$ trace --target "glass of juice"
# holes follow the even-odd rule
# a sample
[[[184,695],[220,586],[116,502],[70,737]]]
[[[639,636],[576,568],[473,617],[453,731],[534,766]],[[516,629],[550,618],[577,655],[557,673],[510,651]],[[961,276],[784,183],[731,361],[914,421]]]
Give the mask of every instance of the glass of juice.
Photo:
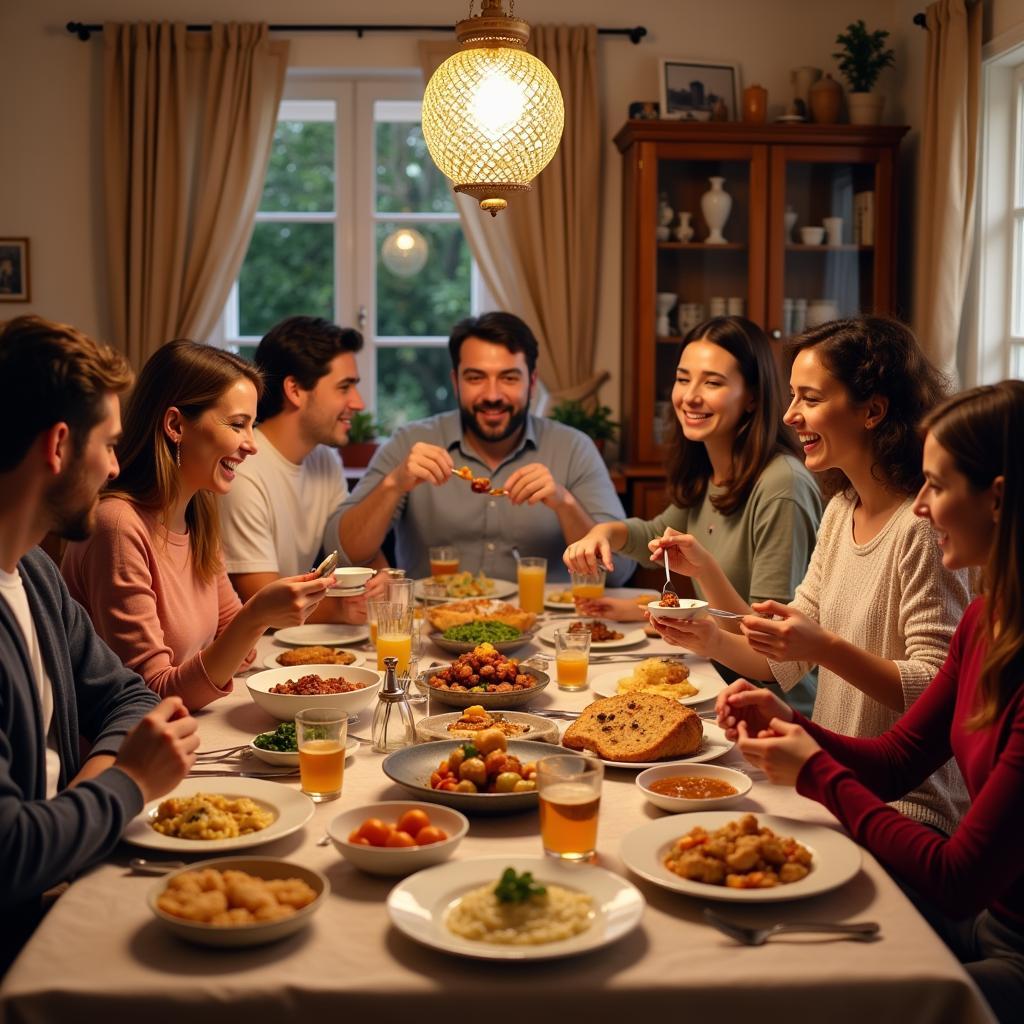
[[[343,780],[348,717],[346,712],[333,709],[304,709],[297,714],[295,720],[301,782],[301,790],[317,802],[324,802],[336,799],[341,795]]]
[[[558,630],[554,632],[557,684],[560,689],[569,690],[581,690],[586,688],[591,640],[591,634],[589,630],[576,631]]]
[[[370,642],[375,647],[377,643],[378,629],[378,611],[389,603],[386,601],[372,601],[367,603],[367,622],[370,633]]]
[[[460,564],[460,558],[458,550],[455,546],[447,545],[431,546],[428,550],[431,576],[435,577],[458,573]]]
[[[387,602],[377,609],[377,622],[378,626],[376,644],[378,671],[384,671],[384,657],[394,657],[398,659],[397,674],[404,675],[408,673],[412,652],[414,613],[413,607]]]
[[[604,597],[606,572],[605,568],[599,568],[594,572],[571,572],[571,590],[574,602],[578,603],[582,600],[597,600]]]
[[[590,860],[595,855],[601,788],[605,766],[597,759],[571,755],[558,755],[543,758],[537,762],[537,787],[539,795],[541,836],[545,854],[564,861],[577,862]]]
[[[544,593],[546,582],[547,559],[542,557],[523,557],[518,560],[517,575],[519,594],[519,605],[524,611],[539,614],[544,611]]]

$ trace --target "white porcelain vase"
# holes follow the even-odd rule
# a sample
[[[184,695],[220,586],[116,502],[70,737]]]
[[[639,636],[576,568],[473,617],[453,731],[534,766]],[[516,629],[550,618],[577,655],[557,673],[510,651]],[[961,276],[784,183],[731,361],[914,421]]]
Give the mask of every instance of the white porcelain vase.
[[[706,244],[725,244],[728,240],[721,234],[731,212],[732,202],[732,197],[723,189],[725,177],[709,177],[711,188],[701,196],[701,207],[704,218],[710,232],[706,240]]]
[[[667,337],[671,334],[669,316],[677,301],[676,293],[656,293],[656,307],[657,315],[655,331],[658,336]]]
[[[798,215],[796,210],[791,206],[787,206],[784,215],[784,220],[785,238],[787,242],[791,242],[793,229],[797,223]]]
[[[688,211],[680,211],[678,215],[680,222],[675,229],[675,236],[678,241],[684,243],[689,242],[692,238],[694,234],[694,229],[692,223],[692,214]]]

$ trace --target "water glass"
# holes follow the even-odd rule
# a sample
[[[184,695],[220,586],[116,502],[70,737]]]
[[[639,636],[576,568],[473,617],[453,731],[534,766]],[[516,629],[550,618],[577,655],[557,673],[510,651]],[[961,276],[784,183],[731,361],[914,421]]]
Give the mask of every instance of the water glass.
[[[555,631],[554,635],[556,658],[556,676],[559,689],[576,691],[586,689],[591,641],[591,633],[588,629],[579,631],[559,630]]]
[[[386,586],[387,601],[392,604],[408,607],[413,607],[415,602],[415,596],[416,580],[404,579],[390,579]]]
[[[438,546],[431,546],[428,550],[431,576],[435,577],[458,573],[460,565],[460,556],[457,547],[450,545],[442,545]]]
[[[297,714],[295,720],[302,792],[306,793],[314,802],[324,802],[336,799],[341,795],[343,781],[348,719],[347,712],[332,709],[304,709]]]
[[[573,755],[556,755],[538,760],[536,781],[539,798],[542,845],[546,855],[563,861],[578,862],[590,860],[595,855],[601,790],[604,766],[598,759]]]
[[[378,614],[381,608],[387,606],[389,602],[382,600],[373,601],[367,602],[367,623],[369,628],[371,645],[376,647],[378,634]]]
[[[518,595],[519,605],[524,611],[540,615],[544,609],[544,594],[546,583],[547,559],[542,557],[534,557],[522,557],[518,560],[517,569]]]

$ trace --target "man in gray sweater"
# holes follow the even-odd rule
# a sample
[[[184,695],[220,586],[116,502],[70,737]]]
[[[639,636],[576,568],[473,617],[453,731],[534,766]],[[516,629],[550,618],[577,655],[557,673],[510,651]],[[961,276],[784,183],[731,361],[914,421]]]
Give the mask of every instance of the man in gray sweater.
[[[90,533],[99,490],[118,470],[114,449],[120,434],[119,394],[131,384],[131,371],[121,356],[69,327],[27,315],[0,327],[0,379],[8,384],[0,412],[0,716],[0,919],[0,972],[40,918],[43,893],[108,854],[146,802],[170,791],[190,769],[199,741],[195,723],[177,697],[160,702],[136,673],[128,670],[96,634],[84,610],[70,597],[56,566],[37,546],[48,533],[79,540]]]

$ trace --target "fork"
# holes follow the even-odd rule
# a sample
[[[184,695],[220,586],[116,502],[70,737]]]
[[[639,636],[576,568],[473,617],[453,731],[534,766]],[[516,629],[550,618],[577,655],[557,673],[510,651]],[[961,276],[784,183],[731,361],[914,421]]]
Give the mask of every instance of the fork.
[[[758,928],[742,925],[717,913],[710,909],[704,909],[703,914],[706,921],[728,936],[743,944],[753,946],[763,945],[770,936],[785,933],[816,933],[842,935],[848,938],[861,941],[868,941],[874,938],[880,930],[880,925],[875,922],[861,922],[845,924],[829,922],[810,922],[780,923],[764,928]]]

